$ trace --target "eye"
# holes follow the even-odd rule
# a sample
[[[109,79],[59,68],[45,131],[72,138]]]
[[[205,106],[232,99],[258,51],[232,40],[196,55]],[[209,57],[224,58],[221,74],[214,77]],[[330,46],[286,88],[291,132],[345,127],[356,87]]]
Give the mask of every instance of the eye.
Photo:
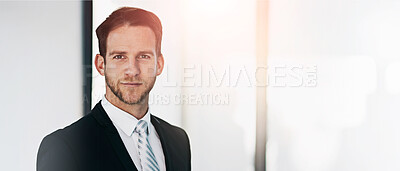
[[[124,57],[121,55],[116,55],[112,58],[115,59],[122,59]]]
[[[151,57],[148,55],[140,55],[139,58],[142,59],[149,59]]]

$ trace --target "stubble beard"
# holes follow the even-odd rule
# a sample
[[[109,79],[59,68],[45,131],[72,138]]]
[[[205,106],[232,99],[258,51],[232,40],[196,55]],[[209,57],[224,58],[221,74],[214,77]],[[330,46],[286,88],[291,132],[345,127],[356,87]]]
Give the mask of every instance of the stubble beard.
[[[140,81],[144,84],[141,86],[144,86],[145,90],[140,96],[137,100],[129,100],[129,97],[124,97],[123,93],[120,88],[119,86],[120,84],[120,80],[112,81],[111,81],[107,75],[106,73],[105,76],[105,80],[107,85],[115,96],[121,101],[126,104],[131,105],[141,104],[145,100],[153,86],[155,81],[155,77],[148,85],[146,82]],[[129,94],[127,93],[127,95],[131,95]],[[140,93],[139,91],[138,93]]]

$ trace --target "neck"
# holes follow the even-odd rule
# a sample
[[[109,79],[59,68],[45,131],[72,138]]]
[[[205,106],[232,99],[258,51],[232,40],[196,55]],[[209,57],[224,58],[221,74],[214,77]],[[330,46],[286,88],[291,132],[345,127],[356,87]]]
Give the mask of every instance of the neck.
[[[139,119],[143,118],[146,113],[148,109],[148,97],[147,97],[141,102],[137,104],[127,104],[123,102],[111,92],[112,93],[106,93],[106,99],[112,104],[118,108],[130,114],[139,120]]]

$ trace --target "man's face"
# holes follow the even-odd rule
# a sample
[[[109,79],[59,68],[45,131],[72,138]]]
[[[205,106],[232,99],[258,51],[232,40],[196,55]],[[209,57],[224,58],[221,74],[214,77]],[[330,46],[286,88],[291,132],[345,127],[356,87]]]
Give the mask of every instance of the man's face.
[[[112,98],[116,97],[125,104],[140,104],[144,100],[148,100],[148,95],[154,84],[156,77],[161,73],[163,66],[163,57],[156,54],[156,38],[154,32],[149,27],[141,26],[129,26],[122,26],[110,32],[107,39],[107,53],[105,59],[103,74],[99,71],[103,75],[104,73],[107,86],[106,91],[106,96]]]

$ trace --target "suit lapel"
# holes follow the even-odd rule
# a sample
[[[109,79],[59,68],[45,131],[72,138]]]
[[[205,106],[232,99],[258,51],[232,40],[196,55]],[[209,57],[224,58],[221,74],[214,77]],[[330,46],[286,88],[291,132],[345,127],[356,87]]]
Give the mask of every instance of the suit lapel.
[[[172,171],[173,169],[172,161],[172,157],[170,149],[168,145],[168,138],[166,135],[165,131],[161,126],[160,122],[157,118],[152,115],[151,116],[151,121],[156,130],[156,131],[159,136],[161,143],[164,155],[165,160],[166,168],[167,171]]]
[[[120,161],[127,171],[137,171],[137,169],[134,164],[119,135],[118,132],[110,119],[101,105],[101,100],[100,102],[96,104],[92,111],[93,115],[99,123],[104,129],[106,135],[111,143],[112,146]]]

